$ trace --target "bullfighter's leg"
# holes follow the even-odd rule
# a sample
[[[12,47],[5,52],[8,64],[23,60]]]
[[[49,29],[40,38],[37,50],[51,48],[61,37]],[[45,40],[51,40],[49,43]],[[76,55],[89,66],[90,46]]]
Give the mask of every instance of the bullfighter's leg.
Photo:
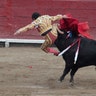
[[[79,68],[73,67],[70,73],[71,78],[70,79],[70,83],[72,83],[73,85],[74,81],[74,76],[78,69]]]
[[[70,67],[66,66],[65,67],[65,68],[61,77],[60,78],[61,83],[62,81],[63,79],[64,81],[65,76],[69,73],[70,69]]]

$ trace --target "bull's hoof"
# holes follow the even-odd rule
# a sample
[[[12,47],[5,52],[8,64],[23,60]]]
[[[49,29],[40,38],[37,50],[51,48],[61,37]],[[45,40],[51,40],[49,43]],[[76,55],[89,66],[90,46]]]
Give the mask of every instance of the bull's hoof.
[[[63,81],[59,79],[58,81],[61,82]]]
[[[74,86],[74,83],[72,82],[70,82],[70,86]]]
[[[61,82],[65,79],[63,77],[60,77],[59,81]]]
[[[70,80],[70,86],[74,86],[74,79],[72,77]]]
[[[63,82],[62,81],[61,82],[59,78],[57,82],[59,83]]]

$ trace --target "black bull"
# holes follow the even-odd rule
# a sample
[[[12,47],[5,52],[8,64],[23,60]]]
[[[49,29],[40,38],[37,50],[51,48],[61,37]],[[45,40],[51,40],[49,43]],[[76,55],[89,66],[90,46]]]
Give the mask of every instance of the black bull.
[[[78,44],[77,42],[74,46],[73,46],[67,51],[62,55],[63,59],[64,59],[66,64],[65,67],[64,71],[61,77],[60,76],[60,80],[61,82],[70,71],[70,77],[71,75],[70,81],[72,84],[74,80],[74,76],[78,69],[82,67],[89,66],[93,65],[96,66],[96,41],[94,40],[82,37],[72,35],[74,36],[67,38],[66,38],[68,34],[69,33],[64,32],[64,34],[62,34],[58,33],[58,37],[55,42],[56,47],[58,48],[60,52],[66,48],[74,42],[79,38],[81,39],[79,50],[79,52],[76,64],[74,64],[74,59]]]

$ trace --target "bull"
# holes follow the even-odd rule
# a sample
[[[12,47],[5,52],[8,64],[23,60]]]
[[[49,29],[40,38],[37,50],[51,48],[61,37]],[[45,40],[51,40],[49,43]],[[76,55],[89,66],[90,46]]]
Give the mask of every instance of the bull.
[[[62,76],[60,78],[61,83],[63,79],[64,81],[65,76],[70,72],[70,83],[73,84],[74,84],[74,76],[75,74],[78,70],[80,68],[93,65],[94,66],[96,66],[96,41],[91,39],[86,38],[81,36],[75,36],[75,35],[71,33],[72,35],[71,37],[67,38],[65,37],[67,37],[69,33],[65,32],[63,33],[65,34],[60,34],[58,31],[58,37],[55,42],[56,43],[54,43],[61,53],[64,49],[68,48],[68,46],[72,45],[75,41],[76,43],[71,47],[66,51],[66,52],[62,54],[62,56],[65,61],[65,66]],[[80,40],[80,43],[78,55],[77,57],[78,57],[76,62],[74,65],[74,59],[76,52],[76,51],[78,47],[78,41],[77,43],[76,40]]]

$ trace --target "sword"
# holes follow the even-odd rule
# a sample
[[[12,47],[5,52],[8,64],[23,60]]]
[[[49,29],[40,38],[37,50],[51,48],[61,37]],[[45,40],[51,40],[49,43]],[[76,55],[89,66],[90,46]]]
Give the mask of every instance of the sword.
[[[71,48],[71,45],[69,46],[61,52],[57,55],[60,56],[64,54],[65,52]]]

